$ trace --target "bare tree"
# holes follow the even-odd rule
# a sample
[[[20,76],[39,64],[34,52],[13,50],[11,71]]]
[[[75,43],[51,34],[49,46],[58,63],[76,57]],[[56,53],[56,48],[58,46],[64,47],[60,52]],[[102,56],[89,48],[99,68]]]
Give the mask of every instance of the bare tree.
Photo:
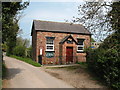
[[[100,1],[102,2],[85,2],[85,4],[81,5],[78,6],[78,17],[73,17],[73,20],[71,20],[75,23],[78,22],[76,23],[80,23],[84,25],[85,27],[86,28],[92,33],[95,40],[98,41],[103,41],[107,36],[113,32],[112,28],[111,27],[110,21],[110,17],[108,17],[108,13],[110,12],[112,8],[111,7],[112,2],[104,2],[104,0]]]

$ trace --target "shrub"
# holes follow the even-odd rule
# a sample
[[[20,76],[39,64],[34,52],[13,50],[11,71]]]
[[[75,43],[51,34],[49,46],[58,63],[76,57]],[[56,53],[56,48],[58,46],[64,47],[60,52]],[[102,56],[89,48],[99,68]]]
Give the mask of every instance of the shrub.
[[[7,50],[7,45],[6,44],[2,44],[2,51],[6,52]]]
[[[104,67],[104,78],[109,86],[114,87],[112,88],[120,89],[120,77],[119,79],[120,73],[120,60],[119,55],[116,49],[112,48],[112,49],[107,50],[105,54],[105,57],[106,59],[103,65]]]
[[[26,49],[26,54],[28,55],[25,55],[29,58],[32,58],[32,47],[30,47]]]
[[[24,57],[25,57],[25,52],[26,48],[23,46],[16,46],[13,50],[13,54],[17,56]]]
[[[120,53],[120,47],[118,43],[119,42],[118,37],[116,39],[114,33],[111,37],[108,37],[98,49],[94,49],[94,50],[88,48],[86,51],[87,55],[86,58],[87,56],[87,60],[88,66],[90,69],[90,70],[94,71],[97,75],[99,77],[109,86],[115,89],[116,89],[120,90],[120,57],[119,59]]]

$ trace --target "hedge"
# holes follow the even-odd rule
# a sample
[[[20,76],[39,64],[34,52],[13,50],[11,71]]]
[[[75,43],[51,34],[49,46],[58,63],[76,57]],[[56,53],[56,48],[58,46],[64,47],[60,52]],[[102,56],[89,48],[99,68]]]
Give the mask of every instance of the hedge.
[[[116,89],[120,90],[120,45],[118,44],[119,42],[118,37],[114,37],[117,35],[115,34],[111,35],[113,36],[108,37],[98,49],[93,49],[95,50],[89,49],[86,50],[87,55],[87,59],[88,67],[97,74],[97,76],[101,78],[108,86],[114,88],[112,89]]]

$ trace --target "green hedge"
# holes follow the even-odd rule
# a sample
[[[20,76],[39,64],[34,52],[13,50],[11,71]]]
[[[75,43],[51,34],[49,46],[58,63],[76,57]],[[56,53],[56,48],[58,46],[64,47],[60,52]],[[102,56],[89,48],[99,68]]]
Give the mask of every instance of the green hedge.
[[[97,76],[101,78],[108,86],[113,88],[116,89],[120,90],[120,45],[118,45],[118,41],[119,41],[118,39],[114,37],[116,35],[113,35],[113,37],[108,37],[99,48],[94,50],[90,49],[88,49],[86,50],[87,54],[87,59],[88,67],[97,74]]]

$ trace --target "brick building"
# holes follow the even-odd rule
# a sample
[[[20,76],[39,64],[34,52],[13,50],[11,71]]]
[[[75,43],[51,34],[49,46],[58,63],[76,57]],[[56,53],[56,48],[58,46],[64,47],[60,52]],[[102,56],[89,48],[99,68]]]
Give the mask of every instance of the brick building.
[[[90,40],[91,36],[90,32],[85,29],[82,25],[78,24],[62,23],[56,22],[44,21],[38,20],[34,20],[33,22],[31,34],[32,38],[32,42],[33,52],[32,56],[35,61],[42,64],[66,64],[80,62],[85,62],[86,60],[86,53],[84,53],[84,48],[86,48],[90,46]]]

